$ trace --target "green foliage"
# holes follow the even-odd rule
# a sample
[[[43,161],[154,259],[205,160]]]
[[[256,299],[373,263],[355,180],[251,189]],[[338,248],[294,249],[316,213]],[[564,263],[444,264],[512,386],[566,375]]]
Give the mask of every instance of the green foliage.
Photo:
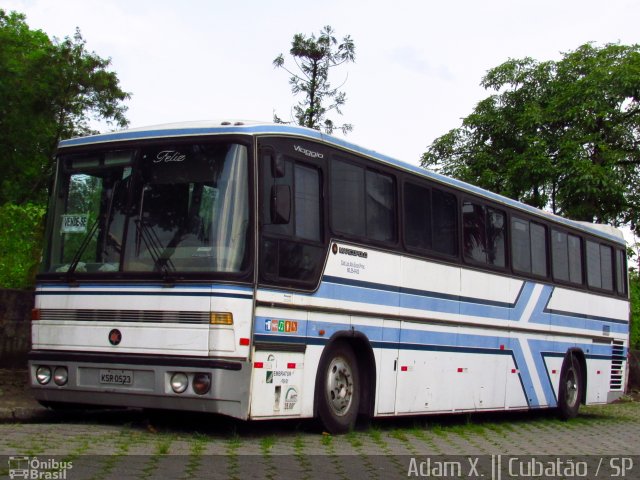
[[[637,272],[631,271],[629,279],[629,285],[631,304],[631,321],[630,344],[632,349],[640,350],[640,276]]]
[[[41,248],[45,207],[40,205],[30,204],[21,205],[5,204],[0,209],[0,223],[2,230],[0,237],[0,287],[19,289],[27,288],[33,285],[35,273],[39,263]]]
[[[0,183],[0,205],[8,202],[19,204],[30,202],[44,203],[53,170],[53,154],[59,141],[64,138],[92,133],[89,123],[94,118],[122,127],[127,125],[123,103],[130,95],[121,90],[116,74],[108,70],[110,62],[87,50],[79,31],[61,41],[50,39],[43,31],[29,29],[23,14],[0,10],[0,150],[0,169],[2,176]]]
[[[318,37],[312,34],[309,38],[302,34],[296,34],[293,39],[290,53],[301,73],[297,74],[286,68],[283,54],[279,55],[273,62],[274,67],[283,68],[291,75],[289,81],[293,95],[304,94],[304,99],[294,106],[295,118],[299,125],[331,133],[335,128],[339,128],[345,133],[352,130],[352,125],[348,124],[337,126],[326,116],[329,111],[334,110],[339,114],[343,114],[340,109],[346,101],[346,94],[331,85],[328,78],[330,69],[346,63],[355,61],[355,46],[350,36],[345,36],[340,44],[333,35],[335,31],[329,26],[325,26]],[[278,116],[274,114],[274,121],[278,123],[285,123]]]
[[[438,168],[444,173],[540,208],[550,207],[554,212],[574,219],[616,224],[631,223],[634,228],[640,224],[640,45],[627,46],[612,44],[599,48],[586,43],[574,51],[565,53],[560,61],[538,62],[530,58],[512,59],[487,72],[481,83],[484,88],[496,92],[480,102],[459,127],[436,139],[422,158],[422,166]]]

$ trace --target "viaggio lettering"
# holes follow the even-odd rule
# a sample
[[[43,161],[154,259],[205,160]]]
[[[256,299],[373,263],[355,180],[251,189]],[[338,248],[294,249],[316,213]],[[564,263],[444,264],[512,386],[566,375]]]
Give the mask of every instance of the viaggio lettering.
[[[294,145],[294,150],[305,155],[306,156],[313,158],[317,158],[321,159],[325,156],[321,153],[317,152],[306,149],[298,145]]]

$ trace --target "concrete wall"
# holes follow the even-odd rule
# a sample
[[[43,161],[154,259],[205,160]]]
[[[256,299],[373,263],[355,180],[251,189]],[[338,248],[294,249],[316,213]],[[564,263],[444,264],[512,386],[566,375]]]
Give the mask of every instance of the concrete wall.
[[[30,330],[31,312],[34,302],[34,291],[0,289],[0,368],[26,367],[27,355],[30,349]]]

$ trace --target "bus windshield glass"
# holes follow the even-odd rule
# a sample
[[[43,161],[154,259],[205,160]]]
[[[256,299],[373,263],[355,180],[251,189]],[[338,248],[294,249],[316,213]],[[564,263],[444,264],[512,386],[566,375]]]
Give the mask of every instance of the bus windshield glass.
[[[180,144],[64,155],[59,159],[60,167],[49,227],[48,240],[42,270],[47,273],[64,273],[76,275],[116,272],[158,272],[164,274],[175,272],[218,272],[231,273],[243,271],[248,265],[249,185],[247,147],[231,143]]]

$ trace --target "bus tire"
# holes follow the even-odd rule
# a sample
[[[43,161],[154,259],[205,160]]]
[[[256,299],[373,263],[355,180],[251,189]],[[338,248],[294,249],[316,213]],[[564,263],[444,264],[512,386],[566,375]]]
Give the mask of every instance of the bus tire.
[[[560,417],[564,420],[575,418],[578,414],[584,387],[583,383],[582,370],[580,362],[575,355],[569,353],[565,358],[562,366],[560,378],[558,401],[558,408]]]
[[[323,355],[319,371],[318,417],[327,431],[333,434],[344,433],[352,429],[357,419],[361,395],[360,374],[356,357],[351,347],[344,340],[337,340],[328,346]]]

